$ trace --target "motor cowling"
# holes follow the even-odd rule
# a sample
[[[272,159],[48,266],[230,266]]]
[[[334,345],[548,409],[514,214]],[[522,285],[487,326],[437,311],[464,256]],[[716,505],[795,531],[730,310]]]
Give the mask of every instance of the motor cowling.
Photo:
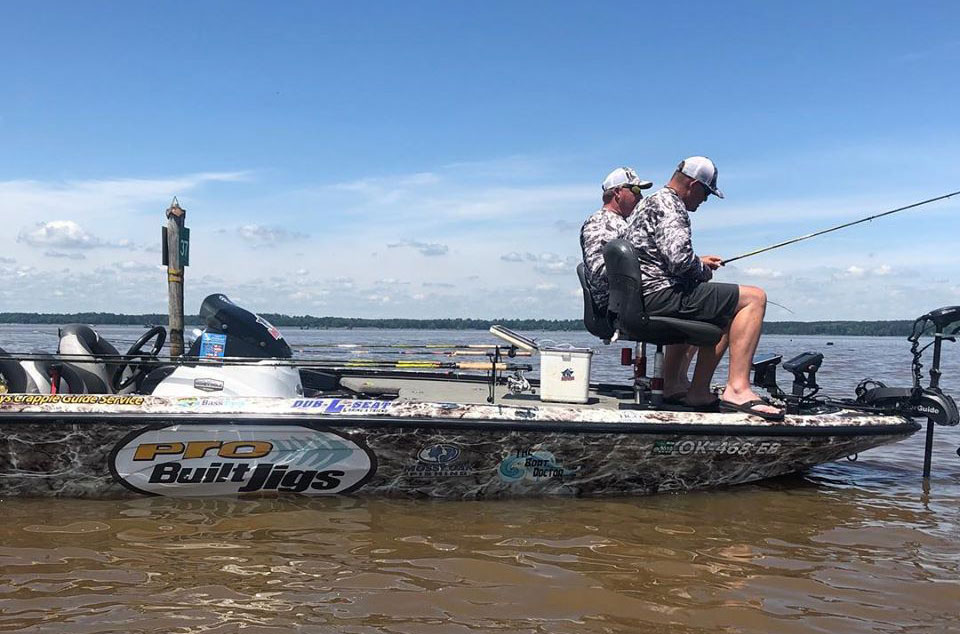
[[[926,418],[939,425],[948,426],[956,426],[960,421],[960,413],[953,398],[936,388],[927,388],[918,391],[912,388],[884,387],[876,387],[867,390],[858,396],[857,402],[867,406],[879,408],[903,416],[911,418]]]
[[[194,343],[188,352],[188,356],[208,356],[203,353],[204,335],[218,337],[223,343],[217,356],[255,358],[292,358],[292,352],[279,330],[263,318],[235,304],[223,294],[213,294],[203,300],[200,310],[200,317],[205,326],[203,333]]]

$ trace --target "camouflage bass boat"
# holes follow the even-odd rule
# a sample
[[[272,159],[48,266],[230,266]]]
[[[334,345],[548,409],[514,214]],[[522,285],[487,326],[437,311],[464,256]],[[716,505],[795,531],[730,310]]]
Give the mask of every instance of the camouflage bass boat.
[[[538,349],[537,343],[504,329],[491,329],[507,341],[491,347],[487,359],[471,364],[364,363],[359,366],[338,360],[296,358],[279,331],[262,318],[214,294],[200,308],[205,328],[184,357],[162,358],[164,328],[152,328],[123,356],[88,326],[62,327],[56,356],[0,354],[0,372],[9,391],[0,395],[0,495],[106,498],[128,496],[357,495],[471,499],[526,496],[640,495],[739,484],[794,472],[906,438],[922,427],[914,418],[927,418],[930,438],[934,423],[952,425],[960,421],[953,400],[932,383],[903,389],[865,383],[855,399],[839,400],[816,396],[815,375],[823,356],[810,353],[782,364],[794,377],[792,393],[781,392],[774,380],[778,357],[755,363],[755,377],[789,412],[782,422],[769,422],[748,414],[696,412],[657,404],[654,380],[639,375],[627,385],[591,384],[577,350]],[[918,323],[935,325],[935,369],[939,377],[940,345],[948,325],[960,320],[960,307],[924,315]],[[533,367],[515,361],[526,350],[542,356],[540,381],[523,376]]]

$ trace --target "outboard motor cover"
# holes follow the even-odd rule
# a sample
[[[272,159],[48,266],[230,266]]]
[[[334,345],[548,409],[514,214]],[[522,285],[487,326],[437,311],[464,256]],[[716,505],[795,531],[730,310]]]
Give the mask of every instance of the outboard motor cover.
[[[204,299],[200,309],[200,317],[205,325],[205,333],[226,336],[221,356],[232,357],[265,358],[292,358],[292,352],[279,330],[263,318],[240,307],[221,294],[213,294]],[[201,356],[203,337],[199,337],[193,344],[188,352],[188,356]]]

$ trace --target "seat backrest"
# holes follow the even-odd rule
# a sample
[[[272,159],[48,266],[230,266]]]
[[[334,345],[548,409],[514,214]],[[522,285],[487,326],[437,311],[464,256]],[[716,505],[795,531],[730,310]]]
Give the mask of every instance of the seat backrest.
[[[103,358],[117,359],[119,353],[110,343],[100,337],[90,326],[79,324],[73,324],[62,327],[59,332],[60,338],[57,354],[70,355],[65,363],[82,378],[84,385],[84,392],[94,394],[113,393],[113,377],[118,367],[117,361],[107,362]],[[90,357],[89,363],[81,358]]]
[[[624,239],[615,239],[610,241],[605,245],[603,253],[609,284],[610,297],[607,311],[616,315],[622,314],[625,309],[629,306],[632,311],[639,307],[643,311],[641,273],[638,258],[632,245]],[[637,298],[641,301],[631,302]]]
[[[614,331],[607,318],[607,311],[599,307],[594,300],[592,293],[586,279],[584,264],[582,262],[577,265],[577,274],[583,293],[584,313],[583,320],[585,326],[590,333],[604,340],[609,340],[612,336]]]
[[[18,360],[12,358],[0,347],[0,372],[6,384],[8,392],[14,393],[45,394],[50,393],[51,375],[51,366],[57,363],[60,377],[58,391],[65,393],[82,393],[84,389],[84,384],[80,376],[71,368],[51,356],[36,359]],[[41,353],[32,353],[36,355]]]
[[[7,387],[7,390],[12,393],[27,393],[29,383],[27,374],[19,360],[14,360],[0,347],[0,375],[2,375]]]

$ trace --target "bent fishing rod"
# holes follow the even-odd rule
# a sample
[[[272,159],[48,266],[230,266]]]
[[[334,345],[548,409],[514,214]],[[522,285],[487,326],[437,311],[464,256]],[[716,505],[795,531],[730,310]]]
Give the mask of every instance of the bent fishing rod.
[[[932,198],[895,209],[887,211],[854,221],[846,223],[830,228],[795,238],[727,259],[722,260],[721,264],[725,265],[731,262],[785,246],[831,232],[902,211],[928,204],[934,202],[950,198],[960,193],[960,189],[951,193]]]

